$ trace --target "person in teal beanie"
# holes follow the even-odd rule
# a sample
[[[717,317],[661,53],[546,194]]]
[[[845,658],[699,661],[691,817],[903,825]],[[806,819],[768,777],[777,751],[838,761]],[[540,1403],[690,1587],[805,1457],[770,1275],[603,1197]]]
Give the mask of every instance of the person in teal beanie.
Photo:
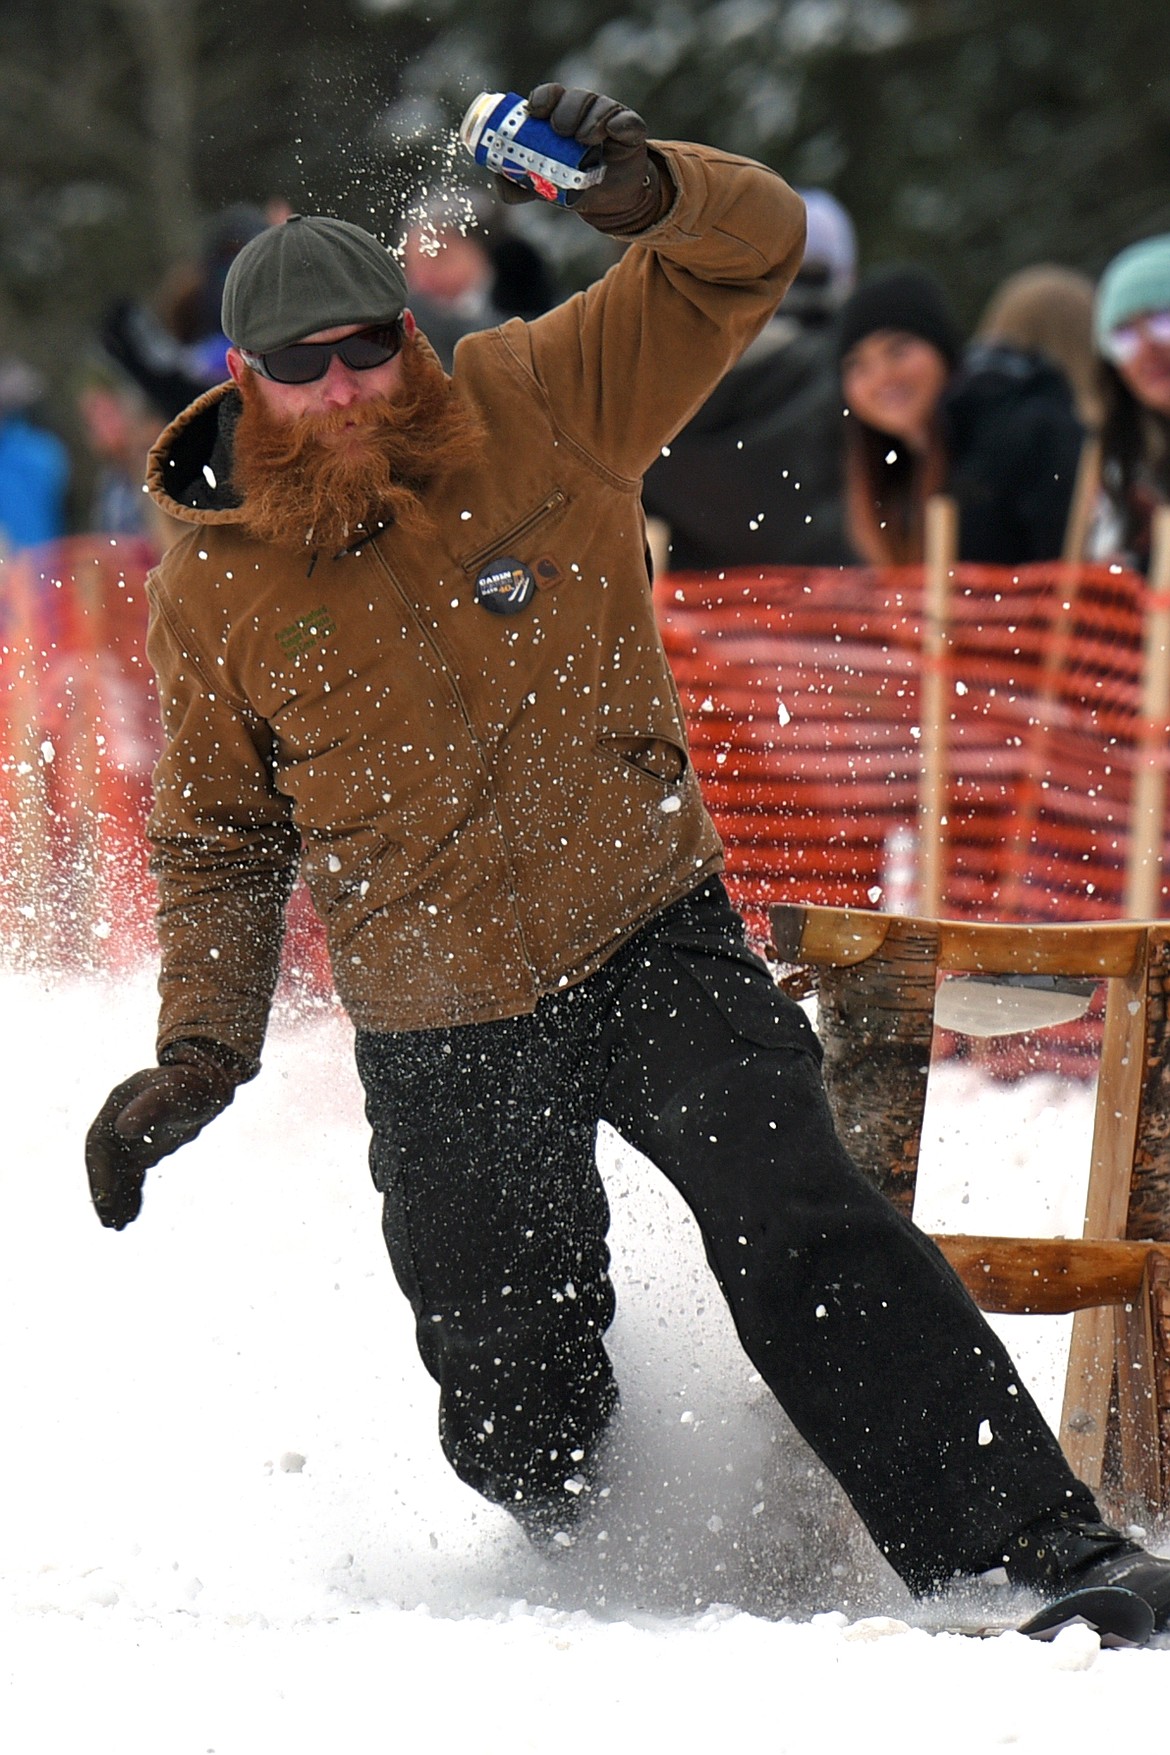
[[[1170,502],[1170,234],[1160,234],[1129,246],[1108,265],[1098,290],[1094,318],[1095,342],[1102,361],[1104,419],[1101,433],[1103,504],[1091,542],[1093,554],[1147,571],[1149,565],[1152,521],[1155,509]]]

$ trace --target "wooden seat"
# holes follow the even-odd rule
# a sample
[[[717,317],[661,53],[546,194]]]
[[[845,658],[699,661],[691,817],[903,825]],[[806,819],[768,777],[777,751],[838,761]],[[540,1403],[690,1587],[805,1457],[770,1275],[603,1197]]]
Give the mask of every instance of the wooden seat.
[[[1167,1052],[1167,1000],[1170,993],[1170,924],[998,925],[904,917],[833,907],[783,905],[769,911],[779,961],[816,970],[826,1083],[840,1132],[858,1164],[906,1214],[912,1210],[928,1077],[936,991],[940,975],[964,973],[1092,977],[1108,983],[1084,1232],[1082,1239],[946,1236],[935,1238],[983,1310],[1035,1315],[1076,1311],[1059,1436],[1070,1463],[1114,1517],[1158,1517],[1170,1513],[1170,1067]]]

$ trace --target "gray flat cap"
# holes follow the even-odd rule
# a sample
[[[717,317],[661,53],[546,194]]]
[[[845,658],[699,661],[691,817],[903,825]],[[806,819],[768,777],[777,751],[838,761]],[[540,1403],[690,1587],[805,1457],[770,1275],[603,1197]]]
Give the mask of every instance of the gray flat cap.
[[[406,280],[396,260],[374,236],[357,226],[335,218],[294,216],[282,224],[268,228],[241,249],[228,270],[222,301],[222,328],[232,344],[259,354],[298,341],[314,332],[351,324],[369,325],[396,320],[407,304]]]

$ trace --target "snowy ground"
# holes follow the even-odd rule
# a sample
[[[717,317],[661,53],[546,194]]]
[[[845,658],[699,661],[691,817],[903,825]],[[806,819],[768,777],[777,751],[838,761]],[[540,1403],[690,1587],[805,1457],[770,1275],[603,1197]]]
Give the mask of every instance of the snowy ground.
[[[698,1752],[746,1746],[765,1754],[1101,1749],[1119,1719],[1139,1742],[1165,1723],[1170,1649],[1104,1654],[1082,1629],[1043,1647],[1010,1635],[984,1642],[926,1631],[945,1616],[998,1614],[1005,1593],[983,1584],[966,1603],[914,1606],[763,1394],[736,1345],[683,1207],[648,1166],[611,1137],[603,1143],[621,1311],[612,1336],[625,1396],[611,1494],[585,1542],[552,1562],[532,1554],[506,1515],[481,1504],[445,1470],[434,1439],[435,1390],[414,1356],[408,1316],[384,1261],[347,1026],[331,1015],[280,1021],[262,1075],[200,1140],[152,1174],[144,1217],[121,1236],[102,1231],[88,1206],[81,1160],[82,1133],[110,1085],[150,1058],[154,999],[146,977],[124,986],[0,975],[4,1083],[0,1284],[0,1497],[6,1513],[0,1547],[0,1747],[14,1755],[292,1755],[329,1748],[521,1755],[577,1750]],[[1012,1212],[1023,1229],[1075,1229],[1090,1127],[1088,1092],[1039,1078],[1007,1090],[954,1066],[936,1074],[926,1142],[925,1223],[981,1232]],[[1056,1414],[1064,1323],[1016,1320],[1009,1338],[1046,1412]]]

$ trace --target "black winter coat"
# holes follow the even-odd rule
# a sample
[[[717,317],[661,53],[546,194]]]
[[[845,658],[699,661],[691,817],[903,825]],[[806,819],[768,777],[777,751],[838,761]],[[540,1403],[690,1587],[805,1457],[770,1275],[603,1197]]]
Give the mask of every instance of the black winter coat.
[[[777,565],[842,565],[855,559],[844,532],[842,484],[842,405],[834,344],[828,327],[803,329],[781,313],[762,334],[645,476],[643,499],[646,511],[663,519],[671,530],[671,568],[678,571]]]
[[[959,511],[959,555],[965,561],[1012,565],[1060,557],[1084,432],[1075,413],[1072,393],[1063,374],[1040,356],[1010,347],[977,345],[969,350],[943,401],[944,440],[951,460],[946,491],[957,500]]]

